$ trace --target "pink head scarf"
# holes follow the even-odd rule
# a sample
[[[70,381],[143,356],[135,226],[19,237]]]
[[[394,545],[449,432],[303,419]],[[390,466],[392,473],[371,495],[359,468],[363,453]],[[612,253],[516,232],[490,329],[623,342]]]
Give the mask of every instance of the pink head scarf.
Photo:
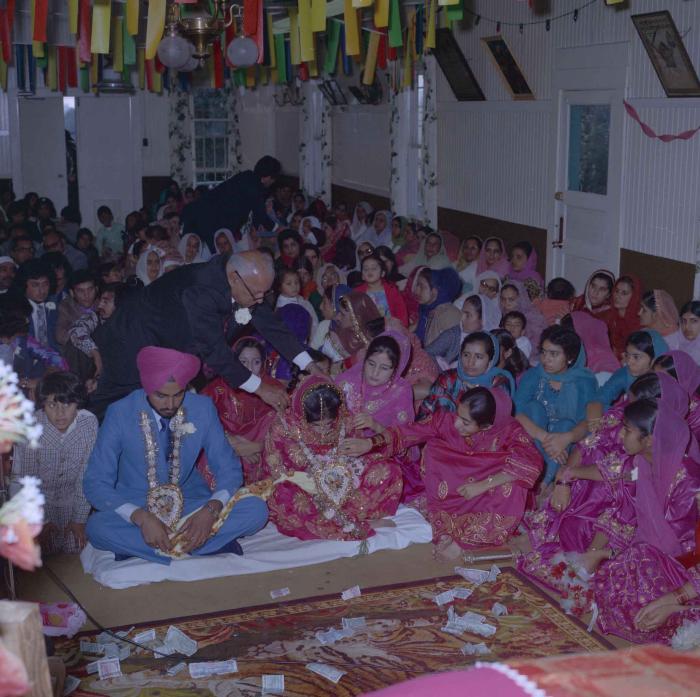
[[[635,500],[635,507],[637,511],[637,530],[635,541],[650,543],[666,554],[676,557],[680,555],[682,551],[677,535],[665,518],[665,502],[672,484],[683,464],[683,460],[691,442],[691,432],[685,420],[688,409],[688,395],[675,379],[664,373],[658,373],[661,395],[657,405],[657,414],[653,432],[653,465],[640,455],[634,458],[639,473]]]
[[[534,279],[540,286],[544,285],[542,277],[537,271],[538,256],[534,246],[528,256],[524,267],[520,270],[514,270],[509,261],[509,269],[507,274],[509,279],[517,280],[523,282],[530,278]]]
[[[656,308],[657,319],[654,328],[664,336],[671,334],[678,331],[680,318],[678,310],[673,299],[667,291],[659,289],[653,291]]]
[[[200,368],[200,360],[196,356],[171,349],[153,346],[147,346],[140,350],[136,359],[141,382],[146,394],[150,395],[173,379],[183,390],[198,373]]]
[[[497,273],[501,279],[505,278],[509,273],[510,265],[507,256],[505,244],[500,238],[494,237],[489,237],[484,242],[480,252],[477,264],[477,276],[485,271],[493,271]],[[500,245],[502,252],[500,259],[491,267],[488,266],[486,260],[486,247],[490,241],[495,241]]]
[[[576,311],[571,313],[575,331],[580,337],[583,342],[587,359],[587,367],[594,372],[614,372],[621,367],[612,350],[610,344],[607,325],[587,312]]]
[[[677,376],[677,380],[681,387],[687,392],[688,396],[694,395],[700,385],[700,367],[695,362],[692,357],[682,350],[673,350],[662,355],[667,355],[672,357],[675,371]]]

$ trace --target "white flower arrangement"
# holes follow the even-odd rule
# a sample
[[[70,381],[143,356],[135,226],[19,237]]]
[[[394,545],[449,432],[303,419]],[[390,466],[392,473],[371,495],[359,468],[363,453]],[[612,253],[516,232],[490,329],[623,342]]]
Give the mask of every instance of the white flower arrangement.
[[[184,422],[179,429],[180,434],[185,435],[189,435],[194,434],[197,430],[195,425],[191,422]]]
[[[45,497],[40,490],[40,481],[37,477],[25,476],[18,481],[23,486],[13,497],[0,508],[0,524],[11,528],[22,520],[26,521],[28,524],[41,526],[43,522]]]
[[[252,314],[248,308],[241,308],[236,310],[234,314],[234,318],[237,324],[246,325],[252,320]]]
[[[50,301],[45,303],[45,308],[48,310],[54,310],[56,309],[56,305],[54,302]]]
[[[37,446],[42,433],[42,426],[36,422],[34,411],[34,404],[26,398],[18,388],[18,378],[16,374],[7,364],[0,362],[0,444],[8,442],[13,443],[21,443],[28,442],[32,448]]]

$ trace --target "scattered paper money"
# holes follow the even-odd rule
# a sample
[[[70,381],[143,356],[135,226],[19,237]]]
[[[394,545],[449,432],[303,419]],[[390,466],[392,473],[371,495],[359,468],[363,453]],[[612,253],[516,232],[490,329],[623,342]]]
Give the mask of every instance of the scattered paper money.
[[[133,641],[139,644],[146,644],[156,641],[156,633],[154,628],[141,632],[137,634],[133,637]]]
[[[472,633],[485,637],[492,637],[496,632],[498,628],[485,622],[486,618],[482,615],[470,611],[460,615],[455,611],[453,607],[448,608],[448,620],[445,626],[442,627],[442,631],[458,636],[466,632]]]
[[[200,678],[209,677],[213,675],[219,675],[238,672],[237,661],[233,658],[226,661],[218,661],[191,663],[189,665],[189,673],[192,678]]]
[[[346,601],[361,596],[361,588],[357,585],[343,591],[341,594],[341,599]]]
[[[153,647],[152,650],[155,659],[166,657],[173,654],[178,652],[175,648],[165,644],[161,644]]]
[[[335,684],[337,684],[344,674],[346,673],[332,666],[321,663],[310,663],[305,666],[310,671],[323,677],[329,680]]]
[[[500,573],[500,568],[494,564],[489,571],[481,569],[477,569],[461,567],[455,567],[453,571],[468,581],[478,586],[486,582],[494,582]]]
[[[452,593],[455,599],[459,599],[464,600],[469,598],[473,594],[473,590],[468,588],[460,587],[452,589]]]
[[[87,641],[88,640],[80,640],[80,652],[83,654],[87,654],[104,655],[104,645]]]
[[[495,582],[502,571],[500,569],[496,564],[492,565],[489,572],[489,576],[487,580],[490,582]]]
[[[342,618],[342,622],[343,630],[349,631],[353,633],[359,631],[365,630],[367,626],[366,621],[364,617],[359,617],[357,618]]]
[[[99,660],[87,664],[86,666],[86,670],[87,674],[93,674],[98,672],[98,666]]]
[[[284,588],[278,589],[270,591],[270,595],[272,599],[274,599],[286,596],[290,594],[290,589],[286,587]]]
[[[167,669],[166,673],[170,676],[174,676],[187,668],[187,664],[185,662],[181,662]]]
[[[131,650],[129,646],[121,646],[115,643],[104,644],[104,654],[106,658],[119,658],[120,661],[126,660],[131,654]]]
[[[329,645],[334,643],[339,640],[351,637],[354,633],[352,629],[342,629],[340,630],[333,628],[326,631],[318,631],[315,635],[316,639],[323,645]]]
[[[466,643],[462,646],[461,651],[464,655],[486,655],[492,652],[490,650],[483,642],[478,644]]]
[[[434,597],[434,602],[439,606],[441,606],[453,602],[455,598],[453,590],[452,589],[442,592]]]
[[[263,694],[278,694],[284,692],[285,686],[285,680],[284,675],[262,675],[262,690]]]
[[[164,642],[164,645],[173,648],[177,652],[189,657],[193,655],[197,652],[198,645],[197,642],[189,637],[176,627],[171,625],[168,629]]]
[[[491,613],[496,617],[508,614],[508,610],[506,606],[502,605],[501,603],[495,602],[491,609]]]
[[[65,679],[63,693],[63,697],[67,697],[75,691],[81,683],[81,680],[71,675],[67,675]]]
[[[100,680],[108,679],[120,676],[121,672],[120,662],[118,658],[106,658],[98,661],[97,664],[98,672]]]

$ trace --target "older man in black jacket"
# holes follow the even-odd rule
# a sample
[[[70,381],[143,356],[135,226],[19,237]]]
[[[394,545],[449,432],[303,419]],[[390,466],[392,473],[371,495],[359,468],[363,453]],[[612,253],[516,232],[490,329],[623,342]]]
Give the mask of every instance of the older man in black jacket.
[[[202,198],[187,205],[183,210],[181,216],[185,233],[196,233],[208,246],[211,252],[215,254],[214,237],[216,230],[224,228],[235,234],[246,222],[251,214],[253,226],[272,230],[276,224],[267,215],[265,203],[267,192],[281,172],[281,162],[270,156],[265,156],[257,162],[253,171],[247,170],[229,178],[207,193]]]
[[[288,399],[284,390],[264,383],[243,366],[230,349],[230,339],[249,322],[282,356],[302,369],[316,370],[308,353],[263,300],[274,280],[274,269],[271,257],[260,252],[242,252],[229,258],[217,256],[207,263],[184,266],[166,274],[144,289],[137,290],[121,301],[113,316],[96,333],[95,338],[103,360],[103,372],[98,381],[98,387],[90,402],[90,409],[101,417],[108,405],[139,387],[139,375],[136,364],[136,355],[143,346],[154,345],[170,348],[198,355],[211,371],[224,378],[230,386],[258,394],[263,400],[276,408],[285,408]]]

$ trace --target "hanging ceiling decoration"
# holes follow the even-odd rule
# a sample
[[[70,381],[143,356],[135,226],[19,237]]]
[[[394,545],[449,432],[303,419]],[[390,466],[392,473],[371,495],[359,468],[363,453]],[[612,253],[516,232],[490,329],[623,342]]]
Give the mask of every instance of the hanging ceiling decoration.
[[[200,66],[211,54],[213,42],[219,38],[224,30],[243,17],[243,7],[228,0],[215,0],[211,3],[207,2],[199,2],[187,4],[171,0],[168,4],[165,31],[157,50],[159,60],[167,67],[182,71],[190,71]],[[240,68],[254,65],[258,59],[258,47],[252,39],[239,35],[231,41],[227,49],[229,60]]]

